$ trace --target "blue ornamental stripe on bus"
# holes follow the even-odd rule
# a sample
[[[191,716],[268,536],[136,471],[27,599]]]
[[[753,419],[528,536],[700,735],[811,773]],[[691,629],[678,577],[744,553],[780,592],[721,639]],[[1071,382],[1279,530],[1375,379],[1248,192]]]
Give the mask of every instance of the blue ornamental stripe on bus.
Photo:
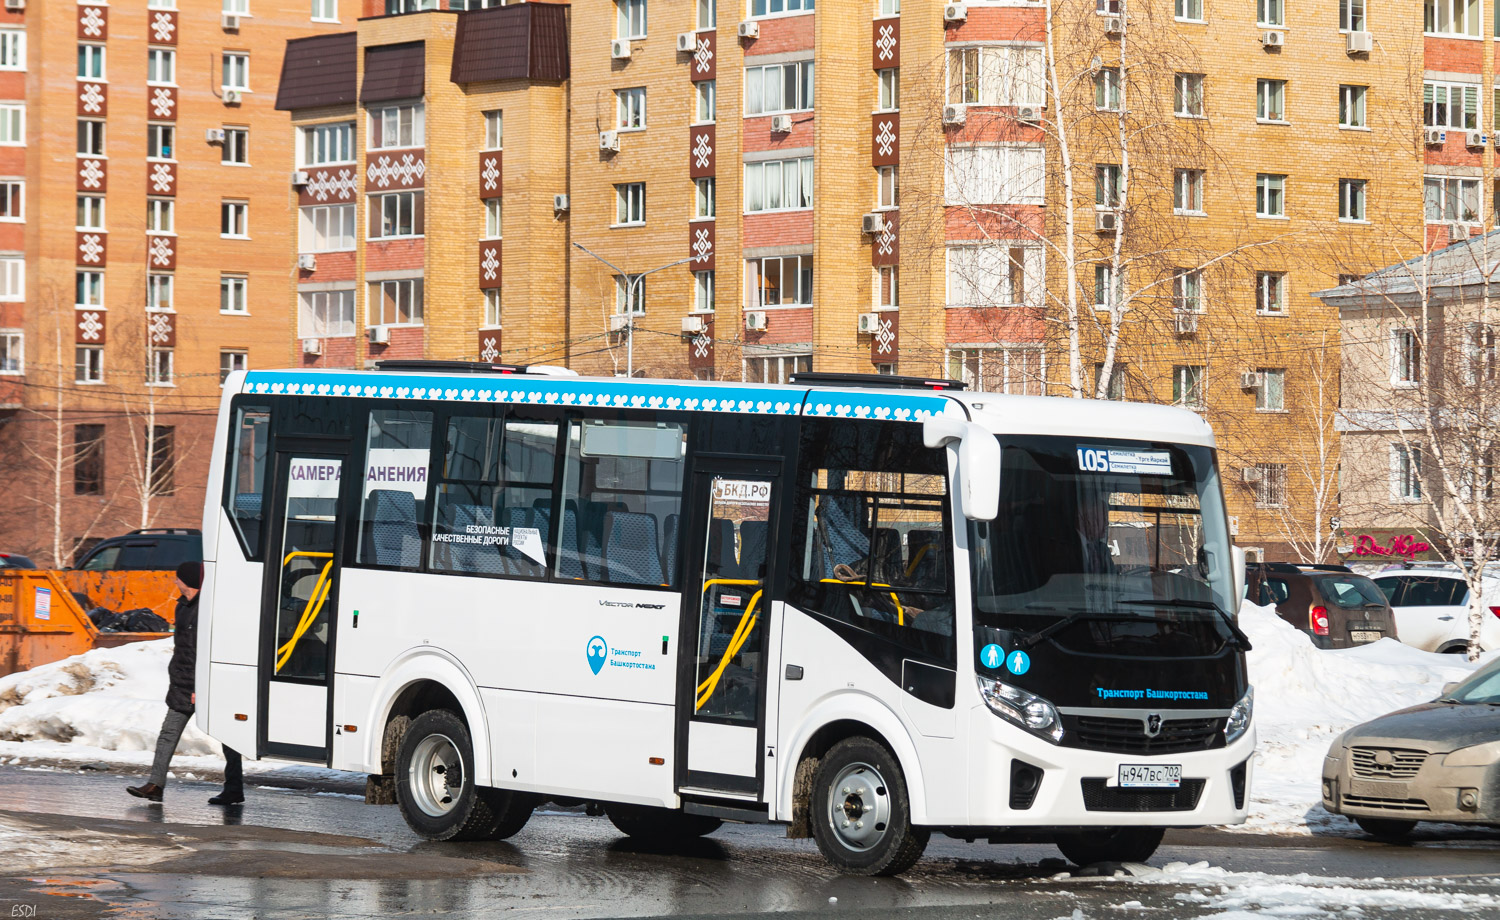
[[[242,392],[253,394],[359,397],[541,405],[564,407],[598,407],[676,411],[711,411],[751,414],[798,415],[920,422],[942,411],[952,402],[945,397],[914,393],[857,392],[815,390],[807,394],[795,389],[776,389],[662,382],[648,384],[584,378],[530,376],[509,376],[491,380],[414,375],[380,378],[382,382],[371,382],[372,374],[302,373],[291,371],[250,371]]]

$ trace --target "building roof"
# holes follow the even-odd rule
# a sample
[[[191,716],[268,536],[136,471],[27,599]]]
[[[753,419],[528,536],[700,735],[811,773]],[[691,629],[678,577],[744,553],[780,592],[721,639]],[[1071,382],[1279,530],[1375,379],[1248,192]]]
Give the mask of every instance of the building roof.
[[[560,81],[568,79],[570,66],[568,48],[566,4],[528,2],[480,10],[471,10],[458,19],[450,79],[459,84],[493,80],[516,79]]]
[[[357,37],[355,31],[292,39],[287,42],[275,107],[278,111],[323,106],[353,104],[356,97],[356,71]]]
[[[420,98],[425,95],[425,41],[410,41],[396,44],[369,46],[365,49],[364,79],[359,98],[360,104]]]
[[[1311,294],[1332,306],[1340,308],[1374,305],[1381,301],[1408,301],[1419,298],[1424,288],[1430,300],[1462,300],[1484,295],[1486,286],[1500,283],[1500,230],[1495,230],[1375,271],[1358,280]]]

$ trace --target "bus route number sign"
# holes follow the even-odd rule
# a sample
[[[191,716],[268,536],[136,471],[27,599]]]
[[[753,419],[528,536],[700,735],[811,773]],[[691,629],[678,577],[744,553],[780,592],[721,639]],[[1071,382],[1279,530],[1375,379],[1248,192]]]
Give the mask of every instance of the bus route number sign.
[[[1080,446],[1076,449],[1078,469],[1085,472],[1130,474],[1137,475],[1172,475],[1171,456],[1168,451],[1159,451]]]
[[[728,504],[766,504],[770,503],[771,483],[766,481],[715,479],[714,484],[714,497],[717,501]]]

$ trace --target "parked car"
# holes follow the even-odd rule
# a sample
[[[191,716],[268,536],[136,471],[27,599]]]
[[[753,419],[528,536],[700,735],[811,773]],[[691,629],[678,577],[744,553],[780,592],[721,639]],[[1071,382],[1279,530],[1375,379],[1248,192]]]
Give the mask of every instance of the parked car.
[[[173,570],[183,561],[202,561],[202,545],[201,532],[196,529],[174,528],[136,530],[124,535],[103,540],[91,548],[74,568],[89,571],[154,570]]]
[[[1260,605],[1273,605],[1282,618],[1308,635],[1319,648],[1347,648],[1398,635],[1396,619],[1386,598],[1369,578],[1354,573],[1345,566],[1280,563],[1253,563],[1247,567],[1247,598]]]
[[[1452,566],[1435,566],[1383,572],[1372,579],[1387,598],[1394,611],[1401,641],[1426,651],[1446,653],[1466,653],[1469,638],[1468,615],[1469,590],[1461,572]],[[1500,648],[1500,581],[1487,575],[1485,597],[1493,596],[1494,604],[1490,605],[1480,633],[1481,649],[1488,651]]]
[[[37,568],[34,562],[28,557],[20,554],[0,552],[0,568],[33,569]]]
[[[1500,799],[1494,782],[1500,763],[1500,661],[1493,661],[1463,681],[1446,686],[1438,700],[1403,709],[1350,729],[1332,742],[1322,768],[1322,798],[1326,810],[1350,817],[1366,832],[1380,839],[1397,840],[1407,835],[1421,821],[1491,825],[1500,824]]]

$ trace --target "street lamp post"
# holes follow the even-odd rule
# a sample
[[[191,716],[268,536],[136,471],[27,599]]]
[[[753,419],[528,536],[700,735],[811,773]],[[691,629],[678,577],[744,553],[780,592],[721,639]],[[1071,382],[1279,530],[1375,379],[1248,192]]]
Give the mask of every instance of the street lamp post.
[[[579,243],[573,242],[574,246],[608,267],[628,281],[625,294],[627,349],[627,376],[633,378],[633,349],[634,295],[638,287],[646,276],[693,261],[693,257],[685,258],[641,272],[632,274],[625,271]]]

